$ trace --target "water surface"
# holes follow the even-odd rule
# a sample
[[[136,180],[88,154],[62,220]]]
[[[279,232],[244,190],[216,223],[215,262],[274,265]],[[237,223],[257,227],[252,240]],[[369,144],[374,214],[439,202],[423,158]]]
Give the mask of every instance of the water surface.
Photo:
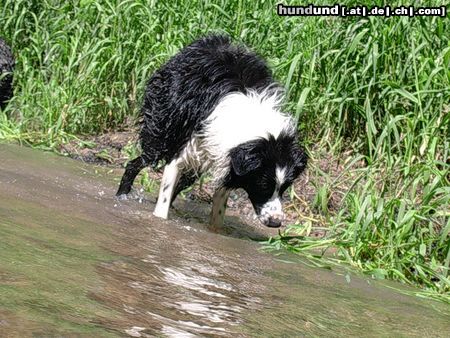
[[[119,202],[113,197],[121,171],[91,166],[51,154],[11,145],[0,145],[0,336],[93,336],[174,337],[214,336],[238,337],[261,336],[391,336],[450,337],[450,318],[448,306],[406,295],[376,282],[353,275],[348,283],[342,274],[309,266],[292,255],[275,256],[261,251],[258,243],[236,237],[259,237],[261,232],[232,217],[226,220],[233,225],[233,237],[213,233],[204,226],[208,207],[195,205],[191,202],[178,203],[176,212],[172,211],[170,221],[153,218],[154,198],[145,199],[142,203],[134,200]]]

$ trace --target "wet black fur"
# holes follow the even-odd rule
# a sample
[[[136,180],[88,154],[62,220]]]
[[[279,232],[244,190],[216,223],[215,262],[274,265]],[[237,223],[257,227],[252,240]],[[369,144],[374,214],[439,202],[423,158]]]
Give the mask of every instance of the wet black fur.
[[[12,97],[13,91],[13,78],[12,73],[14,69],[15,61],[12,53],[10,48],[5,41],[0,38],[0,108],[3,109],[6,105],[7,101]]]
[[[142,155],[127,164],[117,195],[127,194],[130,190],[135,176],[147,165],[156,166],[161,159],[168,163],[181,152],[194,133],[201,130],[203,121],[211,114],[221,98],[232,92],[245,92],[250,89],[260,91],[269,88],[275,90],[280,89],[271,76],[271,72],[263,60],[258,56],[244,47],[233,45],[227,36],[209,36],[194,42],[183,49],[158,70],[150,79],[146,87],[142,112],[142,126],[140,136]],[[224,183],[227,188],[244,188],[249,194],[251,200],[257,211],[260,204],[268,199],[268,192],[275,184],[275,168],[276,164],[289,166],[285,189],[303,169],[306,163],[306,154],[298,147],[296,135],[281,135],[276,141],[273,137],[268,140],[254,140],[233,149],[230,153],[230,171]],[[183,173],[174,194],[173,200],[179,192],[193,183],[196,177],[192,172]]]

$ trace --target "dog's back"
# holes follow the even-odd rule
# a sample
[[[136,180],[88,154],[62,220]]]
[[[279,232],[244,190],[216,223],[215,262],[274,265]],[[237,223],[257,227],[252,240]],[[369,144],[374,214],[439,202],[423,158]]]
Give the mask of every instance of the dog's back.
[[[151,165],[156,165],[158,161],[163,159],[167,162],[177,156],[194,134],[200,132],[203,127],[203,123],[212,112],[221,98],[232,92],[261,91],[274,84],[270,71],[262,59],[244,47],[231,44],[229,37],[213,35],[196,41],[182,50],[165,64],[160,70],[155,73],[149,81],[145,93],[143,109],[143,124],[141,132],[141,143],[143,151]]]

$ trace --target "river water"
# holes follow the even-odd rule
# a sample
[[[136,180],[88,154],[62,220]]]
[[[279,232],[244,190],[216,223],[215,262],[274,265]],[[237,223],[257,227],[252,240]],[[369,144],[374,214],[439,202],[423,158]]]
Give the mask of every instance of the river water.
[[[192,206],[194,202],[178,203],[178,213],[171,212],[171,220],[164,221],[153,217],[154,199],[118,201],[113,197],[122,171],[88,165],[52,154],[12,145],[0,145],[0,337],[55,336],[98,337],[108,336],[169,337],[223,336],[228,337],[369,336],[385,336],[450,337],[450,308],[446,305],[410,296],[398,291],[403,287],[395,283],[381,283],[353,274],[349,280],[340,272],[312,267],[297,256],[286,254],[279,256],[261,251],[261,244],[240,238],[253,230],[242,224],[242,236],[235,232],[233,237],[214,233],[205,228],[206,208]],[[192,217],[192,208],[200,211]]]

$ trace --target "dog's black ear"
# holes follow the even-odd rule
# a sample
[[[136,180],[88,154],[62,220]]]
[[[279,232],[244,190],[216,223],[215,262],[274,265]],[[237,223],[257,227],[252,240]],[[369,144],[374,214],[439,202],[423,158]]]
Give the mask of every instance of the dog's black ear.
[[[262,165],[262,160],[258,153],[252,151],[243,147],[239,147],[235,149],[230,153],[231,160],[231,164],[234,171],[238,176],[242,176],[258,168]]]

